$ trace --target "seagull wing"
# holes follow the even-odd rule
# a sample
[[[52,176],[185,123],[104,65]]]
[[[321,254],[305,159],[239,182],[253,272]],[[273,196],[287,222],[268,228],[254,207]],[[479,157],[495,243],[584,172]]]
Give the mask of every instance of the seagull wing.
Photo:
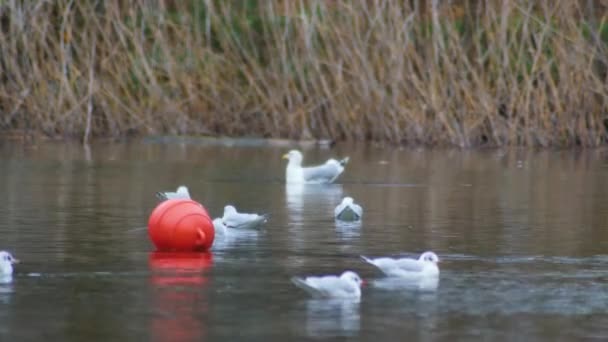
[[[336,276],[325,276],[321,277],[307,277],[303,279],[295,277],[291,279],[293,283],[314,296],[327,297],[351,297],[356,296],[357,292],[355,288],[350,284]]]
[[[226,215],[223,217],[223,221],[226,226],[232,228],[253,228],[267,221],[268,215],[264,215],[241,213],[237,213],[235,214]]]
[[[336,162],[330,162],[322,165],[311,167],[306,167],[302,168],[304,181],[310,183],[331,183],[343,172],[344,168],[343,166]]]
[[[342,212],[343,212],[347,205],[344,203],[340,203],[334,210],[334,217],[337,218],[339,217]]]
[[[156,195],[160,200],[179,199],[191,199],[188,188],[185,186],[179,186],[175,192],[157,192]]]
[[[354,213],[360,218],[361,218],[363,214],[363,210],[362,207],[356,204],[353,204],[350,206]]]
[[[363,260],[377,267],[383,272],[387,274],[393,274],[404,271],[409,272],[419,272],[423,270],[423,264],[417,260],[404,258],[400,259],[386,258],[387,257],[373,259],[362,256],[361,257]]]

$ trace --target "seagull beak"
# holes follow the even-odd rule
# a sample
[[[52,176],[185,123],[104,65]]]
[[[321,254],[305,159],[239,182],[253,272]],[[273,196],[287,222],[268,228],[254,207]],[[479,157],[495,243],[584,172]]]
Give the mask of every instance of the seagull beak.
[[[287,153],[288,154],[284,154],[282,157],[282,159],[289,159],[289,154]]]
[[[361,282],[361,287],[365,287],[368,283],[367,281],[362,279]]]
[[[13,258],[11,262],[12,264],[16,264],[20,263],[20,260]]]

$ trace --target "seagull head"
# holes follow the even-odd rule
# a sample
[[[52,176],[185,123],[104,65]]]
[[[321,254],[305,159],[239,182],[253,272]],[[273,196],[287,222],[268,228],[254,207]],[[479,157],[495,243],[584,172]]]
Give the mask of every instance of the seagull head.
[[[429,262],[432,263],[437,264],[439,261],[439,259],[437,255],[433,252],[427,251],[429,252],[425,252],[419,257],[419,261]]]
[[[340,278],[356,284],[358,288],[362,286],[366,283],[359,277],[359,275],[352,271],[345,271],[340,277]]]
[[[214,228],[215,232],[221,234],[225,234],[226,232],[226,227],[221,218],[217,218],[212,221]]]
[[[354,201],[352,197],[344,197],[342,201],[342,204],[349,205],[354,203]]]
[[[0,251],[0,276],[4,277],[12,274],[13,272],[13,267],[12,265],[17,263],[20,261],[15,258],[8,252],[4,251]]]
[[[237,212],[236,208],[234,206],[230,205],[226,205],[224,208],[224,216],[226,216],[228,214],[236,214]]]
[[[296,165],[301,165],[303,158],[302,154],[300,151],[296,150],[292,150],[287,153],[288,154],[283,155],[282,159],[287,159],[289,160],[289,164]]]
[[[11,253],[4,251],[0,251],[0,262],[4,263],[13,264],[19,263],[19,260],[13,257]]]

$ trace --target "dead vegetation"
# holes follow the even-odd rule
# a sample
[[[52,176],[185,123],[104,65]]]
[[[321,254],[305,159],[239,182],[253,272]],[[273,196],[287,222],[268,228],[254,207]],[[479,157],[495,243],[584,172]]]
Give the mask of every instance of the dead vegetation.
[[[378,141],[400,144],[451,145],[465,147],[484,145],[565,146],[596,146],[606,143],[608,124],[608,16],[600,1],[457,1],[419,0],[329,1],[317,0],[271,1],[238,0],[26,1],[10,0],[0,6],[0,130],[30,130],[50,136],[77,137],[85,141],[96,136],[123,136],[129,134],[195,134]]]

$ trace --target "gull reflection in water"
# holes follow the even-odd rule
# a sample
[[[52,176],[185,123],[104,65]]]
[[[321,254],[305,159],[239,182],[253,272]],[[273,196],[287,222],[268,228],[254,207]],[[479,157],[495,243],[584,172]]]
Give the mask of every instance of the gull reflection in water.
[[[346,336],[350,336],[357,335],[360,329],[360,314],[359,309],[360,299],[309,299],[306,304],[306,332],[308,336],[313,337]]]
[[[213,251],[217,251],[229,249],[229,248],[241,245],[248,245],[252,243],[257,241],[259,236],[260,232],[256,230],[244,229],[239,229],[227,228],[225,233],[221,234],[216,234],[214,242],[212,248]]]
[[[12,284],[13,278],[11,274],[7,274],[9,275],[1,275],[0,278],[0,303],[7,304],[11,301],[11,299],[13,291],[13,286]]]
[[[319,208],[327,208],[327,214],[333,216],[333,211],[336,205],[340,203],[343,193],[342,185],[338,184],[286,184],[286,197],[289,216],[291,222],[302,222],[305,212],[312,208],[314,212]]]
[[[437,290],[439,283],[439,276],[413,276],[411,277],[387,277],[375,280],[372,282],[372,286],[376,288],[388,290],[413,290],[427,292],[433,292]]]
[[[359,238],[361,233],[362,221],[347,222],[339,220],[335,220],[335,224],[336,230],[341,239],[347,240]]]

